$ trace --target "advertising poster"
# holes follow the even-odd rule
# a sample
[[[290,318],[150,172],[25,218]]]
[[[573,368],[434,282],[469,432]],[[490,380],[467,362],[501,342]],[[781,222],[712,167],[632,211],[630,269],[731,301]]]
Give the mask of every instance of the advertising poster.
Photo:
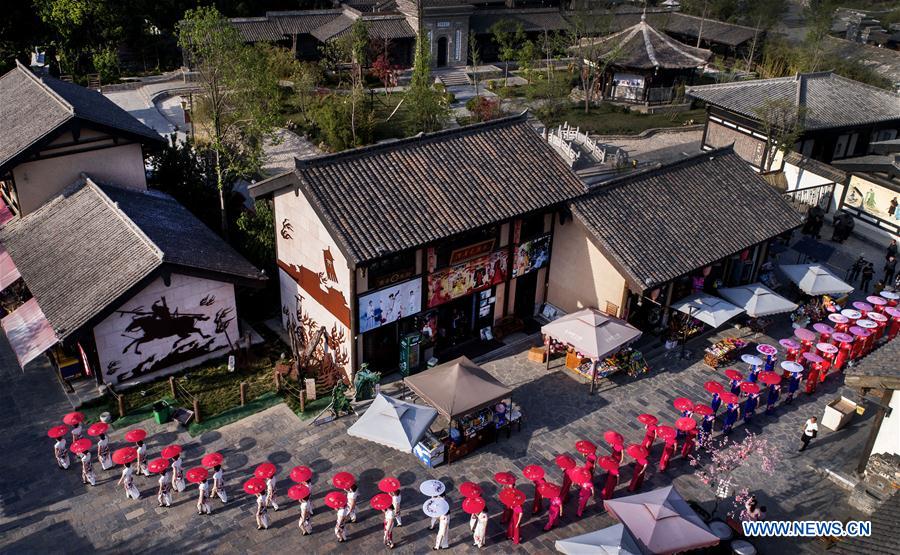
[[[358,309],[360,333],[369,331],[402,318],[416,314],[421,311],[421,277],[369,293],[360,296]]]
[[[524,243],[520,244],[515,251],[515,260],[513,268],[513,277],[517,277],[538,269],[544,267],[547,263],[549,259],[550,239],[550,235],[548,234]]]
[[[868,213],[881,219],[889,221],[894,224],[900,225],[900,212],[897,208],[900,203],[900,193],[858,177],[854,175],[851,180],[849,189],[844,198],[844,205],[849,206]]]
[[[504,282],[507,276],[507,251],[498,251],[488,255],[435,273],[428,276],[428,288],[427,307],[433,307],[463,296],[472,292]]]

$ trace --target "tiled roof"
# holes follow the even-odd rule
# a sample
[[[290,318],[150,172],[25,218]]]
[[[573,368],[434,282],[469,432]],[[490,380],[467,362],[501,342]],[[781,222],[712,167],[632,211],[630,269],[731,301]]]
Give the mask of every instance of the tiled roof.
[[[325,156],[296,161],[299,186],[342,247],[349,260],[358,264],[456,234],[561,203],[584,192],[585,186],[555,152],[530,125],[524,115],[520,115]],[[262,182],[250,191],[257,196],[272,192],[273,188]]]
[[[832,548],[832,552],[841,555],[895,555],[900,552],[900,534],[898,530],[900,526],[900,494],[895,493],[874,511],[870,518],[872,528],[870,536],[851,537],[839,542]]]
[[[107,186],[102,187],[85,178],[25,218],[8,222],[0,231],[0,241],[9,253],[25,282],[59,337],[65,339],[166,263],[217,272],[224,275],[261,278],[256,270],[175,201],[158,193],[131,192]]]
[[[520,9],[501,9],[479,10],[470,17],[470,29],[477,33],[490,33],[493,25],[500,21],[508,21],[514,25],[521,24],[525,32],[543,31],[566,30],[572,26],[559,9],[547,8]]]
[[[853,366],[845,370],[845,380],[848,385],[856,385],[856,382],[878,380],[885,382],[889,381],[895,384],[900,380],[900,365],[898,361],[900,357],[900,341],[895,339],[874,350]]]
[[[822,129],[860,125],[885,121],[900,120],[900,95],[862,83],[841,77],[831,72],[820,72],[787,77],[697,86],[688,88],[687,94],[705,102],[757,120],[758,113],[765,108],[767,101],[788,101],[795,106],[802,105],[806,107],[804,127],[808,129]]]
[[[249,42],[275,42],[287,39],[277,21],[264,17],[254,17],[252,18],[233,18],[229,20],[241,35],[244,41]]]
[[[319,27],[313,30],[311,34],[321,42],[325,42],[334,37],[348,30],[353,24],[356,19],[346,14],[341,15]]]
[[[738,46],[752,40],[756,31],[754,28],[729,23],[707,18],[702,20],[702,40],[734,47]],[[691,37],[695,39],[700,31],[701,18],[677,12],[666,11],[660,12],[647,11],[647,21],[653,26],[668,33]],[[641,13],[634,12],[632,13],[615,13],[614,18],[614,27],[619,30],[632,26],[640,21]]]
[[[596,57],[610,57],[614,65],[625,68],[645,69],[646,70],[659,68],[670,69],[689,69],[705,65],[712,53],[708,50],[693,47],[679,42],[655,29],[642,18],[636,25],[609,36],[593,40],[599,50],[594,51]]]
[[[573,213],[586,227],[602,250],[610,257],[632,288],[640,290],[648,289],[695,270],[800,225],[803,217],[736,154],[728,147],[693,156],[676,163],[626,177],[598,186],[589,193],[571,203]]]
[[[20,64],[0,78],[0,169],[70,120],[77,119],[115,129],[145,141],[163,142],[162,137],[98,92],[49,77],[39,77]]]
[[[313,30],[329,22],[341,15],[342,10],[338,9],[331,9],[327,10],[313,10],[282,12],[267,12],[267,17],[276,22],[280,27],[282,33],[286,35],[301,34],[311,34]]]
[[[368,36],[373,39],[387,39],[412,38],[417,35],[403,16],[374,16],[364,15],[362,18],[366,25]],[[352,22],[351,25],[332,35],[329,40],[342,37],[347,35],[351,32]]]

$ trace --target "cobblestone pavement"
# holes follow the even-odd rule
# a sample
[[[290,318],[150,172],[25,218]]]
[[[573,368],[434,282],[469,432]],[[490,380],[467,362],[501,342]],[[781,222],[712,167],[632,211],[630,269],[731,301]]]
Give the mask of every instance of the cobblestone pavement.
[[[624,138],[620,136],[609,136],[599,135],[591,137],[602,143],[613,145],[626,151],[631,159],[636,159],[642,163],[652,162],[669,163],[699,153],[702,136],[702,129],[690,129],[685,131],[657,133],[647,137]]]

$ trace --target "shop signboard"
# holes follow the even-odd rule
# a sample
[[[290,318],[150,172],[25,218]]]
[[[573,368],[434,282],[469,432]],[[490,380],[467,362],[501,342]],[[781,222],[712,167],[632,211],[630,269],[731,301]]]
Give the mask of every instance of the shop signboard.
[[[421,311],[421,303],[422,295],[421,291],[422,281],[420,277],[372,292],[360,295],[358,303],[359,329],[361,333],[375,329],[381,326],[415,314]]]
[[[431,308],[476,291],[504,282],[508,273],[507,250],[495,251],[489,255],[469,261],[429,275],[428,280],[428,286],[427,307]]]
[[[469,246],[452,251],[449,262],[451,266],[465,261],[474,258],[490,253],[494,245],[494,239],[490,239]]]
[[[541,268],[547,265],[549,258],[550,242],[551,234],[547,234],[518,245],[515,252],[515,259],[512,273],[513,277],[517,277]]]

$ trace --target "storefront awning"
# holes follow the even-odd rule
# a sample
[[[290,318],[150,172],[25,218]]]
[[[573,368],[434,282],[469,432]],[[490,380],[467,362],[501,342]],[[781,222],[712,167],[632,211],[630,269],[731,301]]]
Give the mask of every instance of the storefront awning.
[[[777,294],[759,282],[754,284],[731,288],[718,289],[718,294],[723,298],[746,311],[748,315],[754,318],[794,311],[798,305]]]
[[[50,323],[39,306],[36,299],[32,298],[0,321],[5,334],[11,345],[22,368],[59,341]]]
[[[812,296],[827,295],[841,295],[852,292],[854,288],[834,275],[824,267],[818,264],[800,264],[796,265],[780,265],[781,271],[805,293]]]
[[[699,293],[690,296],[673,304],[673,308],[690,316],[697,319],[713,328],[717,328],[732,318],[744,312],[744,309],[736,306],[720,298],[713,296]]]
[[[0,292],[20,278],[20,274],[10,256],[4,247],[0,244]]]
[[[607,315],[595,309],[588,308],[559,318],[541,327],[542,333],[571,346],[583,355],[596,360],[604,358],[636,340],[641,336],[641,331],[622,320]]]
[[[433,421],[437,418],[438,413],[436,409],[426,406],[410,403],[381,394],[379,394],[366,411],[347,431],[348,435],[354,436],[399,450],[406,453],[411,453],[414,447],[428,430]]]
[[[491,405],[509,396],[512,391],[486,371],[464,356],[406,378],[404,382],[409,388],[445,417],[451,420]]]

